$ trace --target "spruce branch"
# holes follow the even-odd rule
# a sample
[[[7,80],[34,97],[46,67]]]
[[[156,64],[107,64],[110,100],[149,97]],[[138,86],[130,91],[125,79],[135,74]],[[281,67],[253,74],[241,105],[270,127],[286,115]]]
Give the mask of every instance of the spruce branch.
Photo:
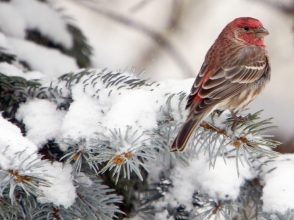
[[[154,117],[153,130],[142,129],[137,125],[113,128],[107,124],[97,123],[97,132],[87,136],[71,136],[56,144],[56,147],[63,145],[67,147],[66,151],[60,153],[61,161],[73,166],[73,175],[77,188],[77,194],[76,203],[68,209],[48,204],[32,206],[33,219],[41,219],[45,217],[66,219],[66,217],[86,219],[109,219],[124,215],[115,204],[121,202],[121,198],[100,187],[101,182],[95,182],[91,186],[77,181],[77,176],[83,173],[87,176],[96,175],[108,180],[110,187],[120,189],[122,183],[125,188],[124,201],[132,203],[125,212],[152,219],[160,210],[155,209],[156,203],[167,197],[172,186],[172,179],[168,176],[175,167],[180,162],[188,166],[192,159],[200,158],[203,153],[209,156],[208,165],[215,168],[217,159],[222,158],[227,162],[232,157],[236,159],[236,167],[238,175],[240,165],[248,165],[254,169],[261,169],[263,165],[270,163],[278,154],[270,150],[279,144],[262,133],[276,127],[271,125],[271,119],[264,120],[260,119],[261,112],[253,113],[247,120],[237,123],[235,131],[231,131],[233,117],[225,112],[219,116],[213,113],[202,123],[191,140],[191,149],[183,153],[170,153],[169,148],[183,123],[186,113],[184,109],[186,92],[170,93],[162,92],[161,83],[149,82],[141,75],[137,77],[126,73],[123,71],[113,72],[89,70],[80,70],[79,72],[66,74],[59,78],[59,82],[52,82],[49,87],[36,86],[29,89],[23,89],[24,97],[37,98],[44,98],[56,104],[57,108],[62,108],[66,111],[71,111],[70,105],[76,101],[74,95],[80,89],[79,95],[86,95],[92,99],[102,112],[101,117],[107,115],[107,108],[99,106],[100,102],[119,100],[125,93],[132,94],[139,90],[148,93],[156,93],[161,104],[156,106]],[[182,204],[166,206],[169,215],[176,219],[184,219],[197,218],[208,219],[213,216],[217,218],[224,217],[229,219],[235,216],[245,216],[250,217],[264,214],[259,211],[260,200],[252,196],[252,192],[260,192],[261,188],[245,186],[250,192],[244,190],[237,200],[223,199],[199,192],[195,194],[191,193],[193,210],[189,210]],[[154,171],[148,167],[155,161],[160,163],[156,169],[160,169],[168,175],[154,184],[145,188],[136,188],[140,181],[146,183],[147,181],[145,173]],[[16,169],[0,172],[5,178],[30,184],[31,179],[39,183],[38,174],[30,176]],[[28,197],[37,197],[31,191],[38,191],[31,186],[23,184],[25,189],[13,186],[12,189],[21,191]],[[5,204],[10,202],[10,185],[3,182],[3,200]],[[1,213],[4,217],[5,209],[10,207],[6,205]],[[93,194],[93,188],[102,190]],[[134,178],[141,179],[135,183]]]
[[[90,169],[94,171],[97,175],[98,174],[99,168],[96,163],[93,163],[93,162],[89,160],[96,155],[92,146],[88,146],[86,140],[82,138],[77,141],[74,141],[70,139],[63,139],[62,144],[68,145],[68,149],[60,160],[65,160],[64,164],[68,164],[71,163],[73,167],[74,172],[79,173],[81,172],[82,167],[83,163],[87,163],[88,164]]]
[[[111,87],[112,89],[116,89],[118,90],[122,88],[131,89],[145,85],[146,86],[150,86],[154,83],[147,83],[147,79],[143,79],[144,71],[139,73],[137,77],[134,75],[135,69],[133,67],[130,71],[134,73],[130,74],[127,74],[122,71],[118,70],[117,72],[111,72],[113,71],[106,72],[106,68],[100,71],[92,70],[81,69],[79,72],[65,74],[59,77],[59,81],[66,81],[66,86],[69,90],[75,85],[79,83],[82,78],[85,92],[87,85],[92,85],[92,87],[96,87],[97,81],[103,82],[105,88]],[[99,90],[95,90],[97,94],[102,88],[99,88]]]
[[[1,73],[0,74],[0,111],[4,111],[3,112],[4,117],[13,118],[15,117],[15,113],[17,110],[19,106],[19,104],[25,102],[27,97],[28,97],[27,93],[27,89],[38,88],[41,84],[35,80],[27,80],[21,77],[13,76],[7,76]]]
[[[139,216],[144,219],[154,219],[154,216],[157,211],[156,210],[156,206],[154,202],[159,200],[165,196],[168,192],[170,187],[172,187],[171,181],[168,179],[164,178],[164,176],[162,176],[159,182],[154,183],[148,185],[151,187],[146,190],[142,191],[139,190],[136,194],[136,201],[134,209],[134,215]]]
[[[32,211],[32,220],[54,219],[58,220],[62,220],[79,219],[79,218],[83,219],[83,216],[81,211],[78,207],[72,208],[74,207],[70,207],[67,209],[61,206],[56,206],[50,203],[42,205],[40,205],[36,206]]]
[[[239,208],[242,208],[239,203],[237,203],[231,200],[217,200],[214,198],[212,198],[207,195],[203,194],[202,196],[200,192],[198,192],[193,195],[193,199],[197,201],[198,202],[197,204],[201,203],[201,206],[198,206],[198,211],[196,208],[196,213],[195,217],[201,217],[201,219],[210,219],[214,216],[215,220],[224,218],[225,219],[233,219],[232,217],[237,214]]]
[[[10,64],[15,61],[16,61],[16,56],[12,54],[8,53],[7,53],[5,48],[0,47],[0,62],[6,62]]]
[[[284,213],[283,214],[278,212],[270,213],[263,213],[258,216],[258,219],[263,220],[292,220],[294,217],[294,213],[293,209],[289,209]]]
[[[15,193],[17,196],[15,201],[12,205],[8,194],[9,194],[8,190],[3,194],[4,196],[0,198],[0,215],[1,219],[9,220],[22,219],[34,220],[33,216],[33,212],[35,208],[36,208],[38,204],[34,196],[28,196],[22,189],[18,188],[15,189]]]
[[[262,185],[260,184],[260,180],[257,178],[252,179],[254,180],[249,180],[245,182],[245,184],[241,187],[241,191],[237,200],[239,204],[240,203],[242,208],[239,208],[238,212],[239,214],[239,218],[242,219],[254,220],[258,216],[259,216],[262,211],[262,202],[261,198],[262,190]]]
[[[26,40],[31,41],[39,45],[46,47],[53,48],[58,50],[62,53],[75,58],[77,63],[80,68],[87,68],[91,66],[90,58],[92,54],[93,49],[88,43],[86,38],[82,32],[78,27],[73,24],[71,17],[63,15],[64,10],[60,9],[52,9],[57,11],[61,14],[65,24],[67,31],[72,37],[73,44],[71,48],[67,48],[66,46],[61,43],[56,43],[53,39],[49,37],[40,30],[35,28],[26,29]],[[46,4],[49,6],[50,8],[50,4]]]
[[[78,198],[77,196],[76,202],[73,206],[73,208],[79,208],[83,214],[83,219],[87,219],[110,220],[116,217],[116,213],[124,214],[124,212],[120,211],[116,205],[117,204],[121,203],[121,198],[115,194],[114,195],[114,190],[108,188],[107,186],[103,185],[101,180],[94,176],[90,176],[91,183],[89,184],[76,181],[77,186],[77,192]]]
[[[0,168],[1,181],[0,182],[0,197],[3,197],[4,192],[8,191],[9,198],[12,204],[17,200],[15,191],[18,187],[25,192],[27,196],[43,196],[43,191],[38,187],[50,187],[51,183],[46,180],[46,175],[40,172],[34,172],[34,169],[42,167],[45,162],[46,161],[40,160],[40,156],[35,159],[28,162],[31,156],[29,155],[20,163],[17,169],[6,169]],[[23,152],[16,153],[15,157],[20,157]]]
[[[122,171],[125,179],[126,178],[130,179],[130,174],[133,170],[142,182],[143,178],[140,169],[141,167],[148,172],[148,168],[145,162],[150,160],[154,160],[156,156],[153,147],[149,143],[149,138],[144,138],[144,134],[137,134],[137,131],[132,131],[132,127],[127,127],[125,134],[122,134],[120,130],[111,131],[112,137],[110,138],[101,133],[97,133],[97,138],[90,140],[95,147],[95,151],[96,155],[89,160],[97,164],[107,163],[98,173],[103,173],[109,170],[113,170],[113,176],[117,176],[116,180],[116,184]]]
[[[148,172],[148,166],[144,163],[147,161],[154,160],[156,156],[156,153],[153,148],[149,143],[149,138],[142,139],[145,134],[138,135],[136,131],[132,131],[132,127],[127,127],[125,134],[122,134],[120,130],[111,131],[112,137],[108,137],[101,133],[96,133],[96,137],[87,142],[85,139],[81,139],[77,142],[73,142],[70,140],[63,140],[63,144],[66,144],[69,148],[61,160],[65,159],[67,163],[73,163],[74,170],[77,172],[81,171],[83,160],[88,163],[90,169],[94,170],[96,174],[104,173],[108,170],[113,170],[113,176],[116,176],[116,184],[122,171],[124,178],[130,179],[133,170],[142,182],[143,179],[140,168],[142,168]],[[104,166],[100,171],[99,166]]]
[[[178,132],[179,127],[181,127],[183,123],[178,123],[171,120],[171,122],[164,123],[159,125],[157,130],[155,130],[153,135],[152,142],[156,147],[160,153],[159,154],[158,156],[161,162],[165,167],[174,166],[175,160],[179,161],[183,164],[187,166],[189,165],[189,160],[191,157],[186,153],[170,153],[170,145],[174,139]]]
[[[237,123],[235,131],[230,131],[233,123],[234,117],[230,114],[224,119],[213,113],[206,119],[201,124],[195,133],[195,135],[191,138],[190,145],[192,145],[192,151],[198,158],[199,153],[203,152],[209,155],[210,166],[214,167],[218,156],[222,156],[224,160],[229,156],[233,156],[236,157],[236,162],[237,172],[239,176],[239,161],[244,167],[244,162],[252,168],[251,164],[255,161],[259,161],[258,157],[266,157],[273,158],[278,156],[278,153],[266,148],[274,148],[280,144],[280,142],[270,139],[262,137],[264,132],[277,128],[276,126],[272,126],[271,123],[272,118],[264,120],[259,120],[262,111],[258,111],[248,117],[247,121],[241,121]],[[171,108],[171,102],[174,97],[177,97],[179,103],[183,101],[185,95],[183,92],[178,94],[172,94],[168,97],[166,106],[163,111],[166,118],[166,120],[160,120],[164,123],[162,126],[173,123],[173,114],[178,114],[182,115],[183,107],[179,104],[179,108],[175,110]],[[170,136],[175,137],[175,131],[170,130],[165,136],[167,138],[165,146],[170,146],[173,140]]]

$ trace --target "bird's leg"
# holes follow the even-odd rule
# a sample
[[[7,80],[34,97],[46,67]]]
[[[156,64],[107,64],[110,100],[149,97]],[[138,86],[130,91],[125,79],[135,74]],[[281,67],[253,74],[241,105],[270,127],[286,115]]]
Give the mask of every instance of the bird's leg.
[[[235,115],[239,112],[237,111],[238,112],[233,112],[231,109],[230,111],[234,119],[234,121],[232,125],[231,129],[233,132],[238,122],[243,121],[245,121],[249,119],[251,115],[250,113],[247,115],[243,117],[241,116],[239,116]]]

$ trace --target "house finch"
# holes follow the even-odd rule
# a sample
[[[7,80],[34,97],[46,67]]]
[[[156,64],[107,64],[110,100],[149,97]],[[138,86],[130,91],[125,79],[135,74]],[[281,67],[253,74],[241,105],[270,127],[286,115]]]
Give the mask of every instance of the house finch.
[[[269,34],[260,21],[256,19],[248,17],[242,17],[234,20],[225,27],[207,53],[199,73],[193,85],[187,102],[186,109],[189,109],[189,114],[182,128],[171,146],[171,152],[177,151],[181,152],[184,151],[192,134],[206,116],[216,109],[220,110],[229,109],[236,120],[232,127],[232,131],[237,121],[243,118],[237,117],[236,113],[241,110],[254,100],[262,91],[270,79],[270,68],[269,61],[263,37]]]

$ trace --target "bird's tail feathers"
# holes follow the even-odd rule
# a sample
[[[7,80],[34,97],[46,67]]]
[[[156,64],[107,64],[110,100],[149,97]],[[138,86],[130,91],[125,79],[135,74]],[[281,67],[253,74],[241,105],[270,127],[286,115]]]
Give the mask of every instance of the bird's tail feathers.
[[[207,114],[201,114],[197,116],[199,117],[188,117],[186,121],[175,139],[171,147],[170,151],[173,152],[183,152],[186,148],[190,139],[191,136],[200,124]]]

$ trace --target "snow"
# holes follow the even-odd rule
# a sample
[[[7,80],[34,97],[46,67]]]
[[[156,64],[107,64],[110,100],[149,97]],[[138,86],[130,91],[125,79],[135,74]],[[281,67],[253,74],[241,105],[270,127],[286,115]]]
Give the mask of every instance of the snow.
[[[22,135],[20,129],[0,116],[0,168],[3,170],[12,170],[17,171],[19,175],[22,175],[38,173],[38,176],[47,179],[52,185],[48,187],[39,186],[46,197],[39,196],[37,199],[41,202],[52,202],[56,205],[62,205],[66,208],[73,204],[76,197],[75,188],[71,180],[72,167],[69,165],[64,165],[61,163],[55,162],[51,164],[49,161],[41,161],[37,154],[38,147],[31,141]],[[27,167],[33,161],[38,162],[42,164],[42,166],[32,166],[29,170]]]
[[[147,131],[151,131],[157,128],[157,121],[162,113],[160,109],[164,106],[169,95],[181,91],[188,93],[194,79],[180,80],[169,79],[149,86],[143,86],[129,89],[128,86],[118,89],[119,85],[106,88],[107,82],[102,83],[103,79],[98,78],[95,83],[89,83],[101,70],[91,70],[94,75],[90,80],[91,75],[85,75],[78,82],[73,81],[70,88],[73,100],[68,111],[57,110],[56,104],[47,100],[28,99],[26,103],[21,104],[15,117],[25,124],[27,134],[24,138],[19,129],[1,117],[0,124],[3,131],[0,138],[2,149],[0,156],[0,166],[5,169],[15,169],[27,155],[33,155],[30,159],[37,158],[36,151],[49,140],[55,139],[59,143],[65,138],[76,140],[83,138],[87,140],[95,136],[95,132],[100,132],[110,137],[110,129],[120,129],[124,133],[128,126],[149,138]],[[163,199],[156,203],[158,211],[162,212],[157,214],[158,219],[167,215],[161,209],[169,204],[172,206],[185,205],[187,210],[193,209],[192,202],[193,193],[199,191],[217,199],[224,200],[228,199],[236,200],[240,192],[240,188],[246,180],[252,179],[257,175],[245,163],[243,167],[239,162],[240,176],[237,175],[235,158],[226,159],[226,164],[221,157],[217,158],[215,168],[210,167],[207,154],[200,152],[199,159],[192,158],[188,167],[178,163],[171,171],[170,178],[173,185]],[[294,160],[290,155],[279,158],[264,169],[261,178],[264,184],[263,197],[265,211],[275,209],[284,211],[294,203],[294,195],[290,190],[294,182],[294,178],[289,178],[281,183],[280,179],[285,179],[287,174],[294,168],[292,163],[289,159]],[[71,174],[72,166],[68,163],[62,170],[62,163],[55,162],[51,164],[47,162],[39,169],[44,170],[43,175],[49,175],[48,180],[54,185],[43,189],[45,196],[37,199],[42,203],[51,202],[68,208],[72,205],[76,196]],[[182,123],[185,119],[178,111],[178,99],[177,94],[170,102],[174,119]],[[8,64],[0,64],[0,69],[5,69],[13,75],[25,75],[26,73]],[[154,183],[159,173],[153,170],[163,166],[152,165],[150,177]],[[17,160],[12,159],[16,152],[27,148],[24,158]],[[57,85],[67,93],[69,92],[64,86],[64,82],[52,81],[53,85]],[[81,174],[75,181],[79,182],[92,183]],[[219,122],[225,119],[226,113],[214,121],[220,126],[223,125]],[[270,173],[266,172],[275,166],[279,167]],[[124,72],[123,76],[128,76],[132,79],[132,75]],[[67,146],[63,144],[60,149],[67,150]],[[186,102],[182,102],[181,107],[184,108]],[[188,112],[182,112],[183,116]],[[88,147],[88,143],[83,147]]]
[[[73,89],[73,97],[74,101],[71,105],[63,120],[61,127],[61,138],[71,138],[75,140],[88,137],[89,139],[95,132],[99,131],[100,119],[103,114],[96,100],[83,94],[79,100],[78,96],[82,94],[75,94],[78,92],[75,92],[78,86]],[[66,150],[66,148],[62,148],[62,150]]]
[[[4,52],[16,55],[18,60],[24,61],[35,71],[30,71],[31,75],[34,74],[40,78],[45,78],[50,81],[57,78],[66,73],[74,71],[78,69],[75,59],[62,53],[56,49],[45,48],[45,47],[35,44],[35,43],[24,40],[6,36],[0,32],[0,47],[4,48]],[[7,65],[3,68],[11,68],[5,72],[9,72],[11,71],[15,73],[16,69]],[[26,77],[18,71],[19,76]],[[13,75],[11,72],[9,75]],[[42,72],[40,73],[36,72]],[[43,76],[40,75],[43,74]]]
[[[16,76],[25,78],[26,80],[30,80],[41,79],[45,77],[45,75],[40,72],[36,71],[29,71],[25,72],[22,70],[18,68],[14,65],[7,63],[2,63],[4,62],[0,63],[0,72],[8,76]]]
[[[42,203],[49,203],[51,202],[55,204],[53,205],[59,206],[61,205],[67,208],[71,206],[74,203],[76,196],[75,188],[71,180],[72,178],[71,171],[72,173],[72,166],[68,164],[64,165],[63,163],[55,162],[51,164],[48,163],[46,166],[42,167],[42,169],[46,169],[48,170],[43,173],[50,176],[46,178],[52,183],[52,186],[48,187],[40,187],[44,193],[45,197],[40,196],[38,197],[38,201]]]
[[[12,169],[10,170],[19,169],[21,162],[29,157],[31,158],[27,162],[31,161],[37,158],[36,151],[38,150],[35,144],[31,141],[24,137],[23,136],[19,128],[14,125],[6,120],[0,115],[0,131],[1,129],[0,136],[0,165],[1,169],[6,169],[4,170]],[[23,151],[25,152],[16,157],[16,154],[21,152]]]
[[[24,39],[26,34],[25,32],[26,28],[26,23],[22,16],[20,15],[18,10],[10,4],[2,2],[0,4],[0,28],[2,32],[9,36],[13,36],[19,38]],[[13,19],[10,18],[13,17]]]
[[[66,23],[59,13],[52,8],[47,4],[42,3],[38,1],[32,0],[13,0],[9,3],[0,3],[0,28],[6,35],[22,39],[25,39],[26,35],[26,30],[37,30],[41,32],[41,34],[47,37],[55,43],[63,45],[65,48],[70,49],[73,45],[73,41],[72,37],[68,31]]]
[[[30,73],[31,77],[26,78],[31,80],[33,77],[44,78],[51,80],[58,77],[63,74],[77,70],[78,66],[75,59],[62,53],[58,50],[44,47],[32,42],[25,40],[27,30],[38,30],[43,35],[47,37],[55,43],[69,49],[73,46],[73,39],[67,28],[66,22],[58,11],[56,11],[47,4],[34,0],[13,0],[8,3],[2,2],[0,4],[0,47],[4,48],[5,52],[16,55],[18,60],[23,61],[28,64],[30,68],[48,76],[43,77],[38,73],[34,72],[34,74]],[[4,69],[8,71],[17,72],[11,68],[6,66]],[[23,76],[21,73],[19,76]]]
[[[93,185],[93,181],[84,173],[81,172],[79,173],[75,176],[75,181],[81,185],[84,185],[90,187]]]
[[[157,129],[157,124],[158,112],[161,106],[167,99],[166,93],[168,88],[170,88],[169,92],[177,92],[184,88],[187,84],[191,84],[192,79],[179,81],[177,80],[167,80],[153,86],[149,87],[136,88],[128,90],[126,89],[105,88],[105,84],[98,80],[96,82],[95,86],[89,85],[84,90],[84,84],[82,83],[87,77],[83,77],[80,81],[80,83],[72,87],[72,97],[74,101],[71,105],[64,119],[61,130],[61,135],[59,139],[70,138],[76,140],[87,137],[88,138],[94,137],[94,132],[101,132],[105,134],[110,134],[109,130],[120,129],[123,134],[126,131],[128,126],[131,126],[134,131],[138,129],[138,135],[148,130]],[[173,108],[178,109],[176,100],[173,104]],[[174,118],[181,118],[177,114]],[[124,74],[127,76],[131,76],[126,73]],[[96,92],[99,88],[100,92]]]
[[[62,123],[62,120],[65,114],[65,112],[61,110],[56,110],[56,105],[47,100],[41,100],[35,99],[37,100],[30,100],[23,104],[21,104],[17,112],[16,118],[21,121],[26,125],[27,138],[31,140],[34,143],[40,148],[46,143],[50,140],[54,139],[58,135],[60,131],[60,127]]]
[[[294,209],[294,192],[293,188],[294,182],[294,175],[292,175],[294,168],[294,154],[284,154],[286,155],[281,155],[273,162],[267,163],[267,166],[263,166],[261,176],[263,186],[264,185],[262,198],[263,202],[263,209],[265,212],[276,211],[283,213],[289,209]],[[277,169],[272,170],[274,168]],[[273,171],[269,172],[271,170]]]
[[[53,40],[56,44],[61,44],[67,48],[71,48],[73,44],[73,40],[72,37],[67,29],[65,21],[61,17],[60,13],[51,8],[46,4],[33,0],[12,0],[10,4],[17,12],[18,16],[22,16],[22,18],[26,25],[26,29],[31,30],[38,30],[44,35]],[[12,24],[8,22],[4,25],[10,26]],[[7,22],[14,19],[8,19]]]
[[[57,50],[53,49],[45,48],[34,43],[20,39],[12,38],[7,39],[9,45],[8,46],[9,52],[13,54],[17,55],[18,59],[27,62],[32,69],[37,70],[45,74],[50,75],[47,77],[53,78],[57,78],[63,74],[79,69],[77,65],[74,58],[68,56],[63,54]]]
[[[131,90],[124,92],[120,95],[118,102],[113,103],[106,116],[102,120],[102,124],[107,125],[108,128],[123,128],[128,125],[132,125],[135,129],[146,130],[150,130],[156,128],[157,124],[156,117],[156,110],[159,104],[155,102],[154,98],[155,98],[152,92],[148,92],[141,90],[134,91]]]
[[[0,31],[0,47],[5,49],[6,48],[8,47],[8,42],[6,36],[2,33]],[[7,52],[6,50],[5,52]]]
[[[214,168],[209,167],[208,156],[201,153],[199,159],[193,159],[190,163],[190,165],[186,167],[178,163],[172,171],[171,176],[173,186],[170,190],[174,198],[178,200],[179,204],[184,204],[188,209],[192,207],[192,195],[199,190],[203,193],[207,193],[211,197],[223,200],[228,199],[235,200],[238,196],[240,191],[240,187],[244,184],[245,180],[252,179],[255,175],[248,166],[240,167],[240,176],[238,177],[236,170],[236,162],[235,158],[229,159],[226,160],[226,164],[223,160],[222,157],[218,157]]]
[[[156,213],[155,216],[155,220],[170,219],[174,219],[173,218],[171,215],[169,219],[169,215],[169,214],[167,210],[162,211],[164,212]]]

